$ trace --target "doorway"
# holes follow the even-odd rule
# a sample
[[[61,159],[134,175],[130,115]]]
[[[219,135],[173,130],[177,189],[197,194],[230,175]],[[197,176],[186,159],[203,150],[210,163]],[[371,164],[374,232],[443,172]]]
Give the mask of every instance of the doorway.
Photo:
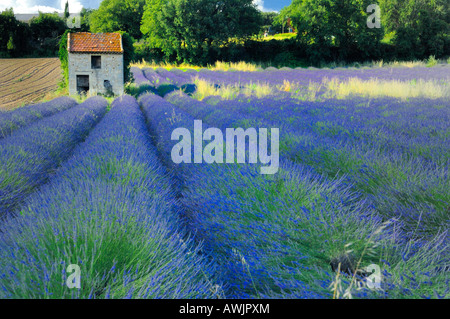
[[[89,90],[89,75],[77,75],[77,92],[80,94],[87,94]]]

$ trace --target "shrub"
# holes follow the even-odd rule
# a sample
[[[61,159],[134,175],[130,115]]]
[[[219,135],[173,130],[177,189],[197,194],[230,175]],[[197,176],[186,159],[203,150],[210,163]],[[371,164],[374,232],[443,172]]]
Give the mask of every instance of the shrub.
[[[429,57],[427,61],[427,65],[425,66],[429,67],[432,67],[438,64],[438,62],[435,57],[435,55],[434,57],[433,55]]]
[[[293,53],[289,52],[283,52],[276,55],[274,61],[273,59],[273,64],[277,66],[278,67],[282,67],[287,66],[292,67],[296,67],[298,66],[298,62]]]

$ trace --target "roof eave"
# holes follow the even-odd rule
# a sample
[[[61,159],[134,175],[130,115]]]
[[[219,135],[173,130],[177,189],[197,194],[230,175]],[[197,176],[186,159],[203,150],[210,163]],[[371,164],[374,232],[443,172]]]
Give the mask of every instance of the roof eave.
[[[112,54],[119,55],[125,53],[123,52],[118,52],[100,51],[68,51],[69,53],[74,54]]]

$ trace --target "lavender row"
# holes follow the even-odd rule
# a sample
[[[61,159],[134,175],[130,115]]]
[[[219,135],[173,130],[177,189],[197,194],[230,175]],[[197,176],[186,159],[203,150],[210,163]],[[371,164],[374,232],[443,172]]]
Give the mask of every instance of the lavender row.
[[[183,87],[181,86],[193,83],[191,80],[186,77],[181,76],[171,71],[167,71],[167,70],[163,68],[159,68],[154,71],[160,76],[168,81],[178,87]]]
[[[155,147],[150,143],[144,118],[135,99],[129,96],[124,96],[115,100],[110,111],[84,142],[78,146],[73,155],[47,184],[29,198],[23,207],[21,216],[8,222],[2,229],[4,234],[0,239],[1,254],[0,271],[0,296],[11,298],[189,298],[214,298],[214,288],[220,292],[204,274],[203,268],[211,267],[208,261],[198,254],[198,249],[186,235],[179,225],[179,206],[171,190],[170,177],[157,159]],[[69,264],[80,265],[82,276],[82,289],[71,290],[65,284],[68,275],[65,271]],[[29,239],[33,237],[38,239],[39,245]]]
[[[151,68],[143,68],[142,71],[144,75],[150,82],[150,83],[156,87],[163,85],[171,84],[173,83],[169,80],[171,79],[167,79],[159,75],[156,71]]]
[[[426,99],[415,99],[405,102],[391,98],[376,99],[369,102],[371,107],[364,105],[368,102],[361,98],[355,98],[347,100],[337,100],[333,99],[322,102],[299,102],[294,99],[268,97],[260,99],[252,98],[240,98],[233,100],[222,100],[218,97],[209,97],[204,101],[218,108],[238,112],[246,116],[258,116],[277,124],[288,126],[303,134],[314,132],[321,136],[345,140],[345,143],[358,143],[377,148],[396,150],[405,154],[405,156],[420,158],[426,161],[430,161],[440,166],[447,165],[450,152],[449,128],[450,114],[447,110],[450,105],[445,99],[430,100]]]
[[[59,97],[48,102],[22,107],[13,111],[5,112],[0,112],[0,139],[9,135],[18,128],[24,127],[42,118],[50,116],[58,112],[63,111],[77,105],[77,102],[71,98],[67,97]]]
[[[146,78],[141,68],[133,67],[129,69],[131,70],[130,71],[133,75],[136,85],[141,86],[139,85],[151,84],[149,80],[149,79]]]
[[[235,72],[213,71],[205,69],[191,75],[192,79],[196,76],[217,84],[233,85],[238,83],[242,84],[257,83],[267,83],[271,85],[283,85],[284,81],[288,81],[292,83],[298,83],[304,86],[308,86],[310,82],[317,83],[321,83],[324,78],[332,79],[347,80],[354,77],[363,80],[377,79],[382,80],[396,80],[409,82],[414,79],[432,80],[448,82],[449,76],[448,77],[449,66],[433,68],[420,67],[410,68],[372,68],[350,69],[297,69],[288,71],[284,70],[279,70],[271,68],[263,71],[255,72],[233,71]]]
[[[256,234],[250,236],[244,220],[239,223],[233,220],[239,216],[236,210],[228,212],[221,206],[236,192],[248,183],[250,178],[257,176],[254,168],[245,166],[240,167],[208,165],[179,163],[175,165],[171,157],[173,147],[175,142],[171,141],[172,132],[175,128],[184,127],[193,135],[194,127],[194,118],[158,96],[149,94],[140,98],[140,104],[149,123],[149,127],[165,165],[169,167],[178,181],[177,189],[183,199],[182,201],[188,220],[189,229],[195,234],[198,241],[204,242],[206,250],[209,254],[220,267],[218,271],[227,289],[226,296],[234,298],[255,297],[255,291],[251,284],[251,276],[255,276],[259,286],[270,283],[271,270],[265,268],[258,260],[253,249],[257,244],[250,239],[259,234],[268,232],[267,226],[259,225]],[[241,258],[235,254],[238,250],[251,266],[250,273],[242,268]],[[219,179],[231,194],[220,194],[216,182],[220,176],[224,177]],[[200,180],[209,180],[217,186],[205,188],[198,188]],[[268,246],[274,246],[274,250],[282,249],[264,239],[259,245]],[[272,228],[271,236],[281,236],[281,230],[277,228]],[[233,233],[238,237],[225,240],[222,236],[229,236]],[[247,236],[246,247],[240,241],[241,237]],[[310,296],[320,297],[311,289]],[[233,201],[239,200],[238,196],[234,197]],[[302,294],[307,294],[307,290],[302,290]],[[201,199],[197,198],[196,194],[201,195]],[[261,186],[259,179],[256,185]],[[214,167],[219,171],[210,170]],[[233,213],[237,214],[233,219]],[[248,205],[244,204],[243,209]]]
[[[330,298],[331,294],[328,288],[334,277],[329,265],[343,255],[350,241],[357,257],[368,242],[375,241],[378,245],[373,257],[363,256],[363,264],[379,261],[383,254],[386,272],[385,291],[380,294],[363,289],[356,294],[360,297],[387,297],[400,293],[407,283],[402,280],[393,281],[389,278],[398,278],[397,270],[404,267],[417,272],[414,276],[420,287],[411,290],[411,294],[417,296],[424,292],[422,282],[429,280],[439,293],[446,290],[444,274],[436,271],[446,260],[441,247],[447,247],[442,236],[430,241],[413,240],[400,230],[402,225],[394,222],[381,231],[381,219],[365,200],[350,189],[343,179],[330,180],[301,165],[293,164],[283,158],[279,172],[274,178],[261,175],[257,165],[247,164],[174,164],[171,159],[171,151],[177,141],[171,141],[171,135],[175,128],[184,127],[193,135],[193,116],[155,95],[145,95],[139,100],[148,120],[161,157],[185,183],[179,189],[183,204],[190,221],[190,228],[220,267],[219,271],[225,284],[227,297],[236,298]],[[433,277],[426,279],[417,273],[433,271]],[[200,106],[191,104],[189,110],[198,110]],[[414,246],[414,251],[404,248]],[[342,282],[349,283],[345,277]],[[204,123],[204,129],[210,126]]]
[[[336,69],[302,69],[278,70],[273,68],[269,68],[263,71],[253,72],[235,71],[231,72],[219,71],[214,71],[207,69],[201,69],[198,71],[189,70],[189,72],[184,72],[177,70],[168,71],[162,68],[155,69],[147,68],[142,70],[145,76],[153,85],[157,86],[163,84],[172,84],[178,87],[188,84],[193,84],[196,77],[218,85],[247,85],[253,83],[266,83],[272,86],[284,85],[285,81],[297,84],[304,87],[308,87],[310,83],[322,83],[324,79],[336,79],[341,81],[345,81],[354,78],[365,80],[377,79],[380,80],[395,80],[409,82],[418,80],[435,81],[443,83],[448,82],[449,78],[448,74],[449,66],[432,68],[421,67],[411,68],[378,68],[344,69],[340,68]],[[134,69],[133,72],[138,79],[137,83],[141,81],[140,71]]]
[[[45,182],[58,166],[69,157],[76,144],[82,141],[105,113],[108,103],[104,98],[95,97],[87,100],[83,103],[70,109],[43,119],[21,130],[15,132],[8,137],[0,141],[0,216],[12,213],[17,205],[38,186]]]
[[[345,177],[348,183],[354,186],[354,190],[364,194],[365,198],[372,202],[377,211],[388,218],[400,218],[406,225],[402,226],[414,236],[433,236],[449,228],[450,220],[444,215],[450,202],[450,196],[448,188],[448,170],[442,166],[431,166],[416,158],[404,157],[401,152],[387,148],[380,148],[372,147],[364,141],[358,141],[354,143],[348,143],[345,136],[339,136],[332,138],[322,136],[316,132],[305,130],[305,132],[295,130],[289,124],[285,125],[269,116],[266,120],[259,112],[244,115],[230,109],[222,108],[220,102],[213,106],[194,100],[187,96],[176,93],[165,98],[198,119],[202,119],[214,126],[224,129],[228,127],[279,127],[281,132],[280,139],[281,157],[290,159],[313,167],[317,172],[324,173],[331,177],[338,175]],[[421,220],[420,227],[417,227],[417,219]]]

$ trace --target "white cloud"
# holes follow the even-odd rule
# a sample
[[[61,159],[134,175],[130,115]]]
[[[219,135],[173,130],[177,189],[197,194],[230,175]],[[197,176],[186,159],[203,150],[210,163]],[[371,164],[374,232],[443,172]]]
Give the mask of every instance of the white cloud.
[[[83,6],[79,1],[75,0],[68,0],[69,4],[69,12],[73,13],[77,13],[80,12],[83,7]],[[60,0],[61,4],[61,8],[64,12],[65,4],[67,0]]]
[[[259,10],[264,11],[264,0],[253,0],[253,2],[257,7]]]
[[[257,7],[260,11],[265,12],[277,12],[276,10],[272,10],[272,9],[265,8],[264,4],[264,0],[253,0],[253,2]]]
[[[37,13],[38,11],[45,12],[63,12],[67,0],[59,0],[61,6],[57,7],[57,1],[49,1],[47,2],[52,2],[51,5],[46,5],[44,0],[2,0],[0,6],[0,11],[3,11],[4,9],[12,7],[14,9],[14,13],[26,13],[28,14],[33,13]],[[76,0],[69,0],[69,11],[72,13],[80,12],[83,6],[80,1]],[[38,2],[38,4],[35,3]]]

